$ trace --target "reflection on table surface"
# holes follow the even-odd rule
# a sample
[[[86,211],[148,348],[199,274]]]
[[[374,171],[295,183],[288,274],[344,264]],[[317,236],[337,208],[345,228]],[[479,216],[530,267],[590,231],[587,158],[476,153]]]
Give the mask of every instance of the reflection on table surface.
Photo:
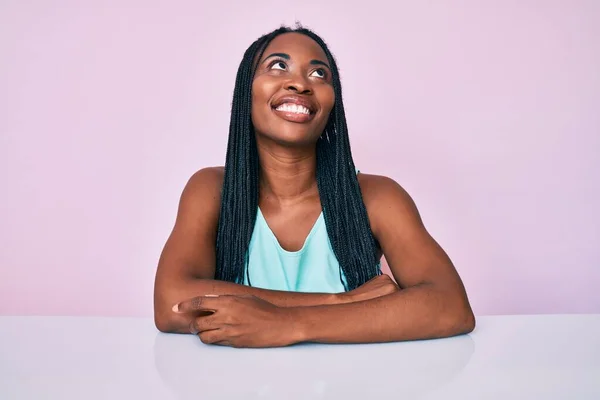
[[[176,394],[183,398],[201,387],[216,398],[266,398],[270,399],[297,398],[326,398],[333,393],[340,398],[371,398],[368,396],[386,396],[400,392],[403,396],[430,391],[445,384],[462,371],[469,361],[474,351],[474,341],[469,335],[449,339],[393,344],[355,345],[332,345],[304,344],[281,349],[267,349],[263,350],[220,348],[204,346],[199,340],[183,340],[172,335],[157,334],[154,350],[156,368],[166,385]]]
[[[0,317],[0,399],[116,399],[120,398],[173,399],[195,398],[208,399],[234,398],[247,399],[410,399],[415,398],[438,399],[515,399],[600,399],[600,315],[557,315],[553,316],[513,316],[479,317],[477,329],[471,334],[447,339],[368,345],[331,345],[305,344],[276,349],[238,349],[203,345],[196,336],[163,334],[156,331],[151,319],[50,317]]]

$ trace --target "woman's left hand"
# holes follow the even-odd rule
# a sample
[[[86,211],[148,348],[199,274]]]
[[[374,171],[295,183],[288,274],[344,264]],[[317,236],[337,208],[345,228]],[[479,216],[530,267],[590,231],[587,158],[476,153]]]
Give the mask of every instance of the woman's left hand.
[[[299,332],[293,318],[291,309],[278,307],[257,297],[248,295],[241,296],[227,295],[220,296],[199,296],[182,302],[174,307],[174,311],[181,313],[191,313],[195,315],[190,325],[190,332],[198,335],[202,342],[209,344],[215,344],[236,347],[277,347],[290,345],[299,341]],[[213,313],[206,316],[208,311]]]

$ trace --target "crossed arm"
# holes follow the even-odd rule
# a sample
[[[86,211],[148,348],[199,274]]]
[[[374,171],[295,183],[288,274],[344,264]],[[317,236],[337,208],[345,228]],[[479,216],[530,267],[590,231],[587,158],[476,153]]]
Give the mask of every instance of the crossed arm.
[[[337,294],[284,292],[259,289],[213,279],[215,260],[214,247],[219,204],[218,196],[222,174],[219,169],[204,169],[191,178],[182,195],[176,223],[161,256],[155,282],[155,321],[159,330],[166,332],[195,333],[205,342],[242,347],[272,347],[307,341],[334,343],[364,343],[445,337],[469,332],[474,329],[475,321],[461,280],[447,255],[425,229],[414,204],[406,192],[392,180],[383,177],[358,175],[373,232],[380,244],[398,285],[385,275],[373,279],[354,291]]]

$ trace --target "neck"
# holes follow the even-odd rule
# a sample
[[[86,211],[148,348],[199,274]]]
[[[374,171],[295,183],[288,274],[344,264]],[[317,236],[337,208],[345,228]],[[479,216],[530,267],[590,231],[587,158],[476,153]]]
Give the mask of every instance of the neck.
[[[260,191],[262,199],[275,202],[282,206],[292,205],[318,194],[316,178],[316,154],[315,147],[301,149],[297,148],[288,148],[265,146],[258,143],[258,151],[260,162]]]

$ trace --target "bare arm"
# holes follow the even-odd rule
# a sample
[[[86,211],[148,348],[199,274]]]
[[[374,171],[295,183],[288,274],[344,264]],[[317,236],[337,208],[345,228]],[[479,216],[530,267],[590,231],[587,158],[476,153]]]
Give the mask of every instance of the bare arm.
[[[210,315],[195,318],[190,326],[191,331],[197,333],[203,342],[242,347],[272,347],[307,341],[330,343],[356,343],[379,342],[445,337],[469,332],[474,329],[475,321],[461,280],[447,255],[427,232],[411,199],[399,185],[387,178],[372,176],[359,178],[372,228],[387,258],[395,279],[403,289],[376,297],[358,298],[352,303],[281,308],[254,296],[199,297],[179,304],[178,313],[183,315],[194,314],[200,311],[210,311]],[[353,292],[357,293],[372,285],[387,283],[385,274],[370,281]]]
[[[449,257],[428,233],[410,196],[398,185],[388,178],[373,176],[362,176],[361,186],[374,233],[381,245],[395,279],[403,290],[379,298],[348,304],[287,309],[297,323],[296,340],[338,343],[349,342],[375,342],[433,338],[449,336],[470,332],[474,329],[475,321],[463,284]]]
[[[213,295],[253,295],[280,307],[296,307],[343,303],[338,294],[324,293],[308,293],[277,291],[255,288],[233,283],[211,279],[186,278],[172,279],[171,289],[162,294],[162,303],[155,307],[155,320],[157,328],[163,332],[182,333],[190,333],[190,324],[195,315],[178,314],[173,311],[173,307],[180,301],[200,296]]]
[[[211,314],[193,319],[189,329],[198,335],[203,342],[242,347],[272,347],[307,341],[330,343],[356,343],[379,342],[445,337],[469,332],[474,329],[475,321],[463,284],[448,256],[428,233],[410,196],[398,185],[388,178],[361,175],[359,180],[372,229],[382,248],[395,278],[402,290],[393,290],[380,296],[366,297],[355,296],[351,303],[281,308],[254,296],[198,297],[178,304],[178,315],[192,315],[205,310]],[[352,292],[358,293],[370,286],[381,284],[385,286],[387,277],[383,275],[370,281]]]
[[[182,194],[175,224],[162,252],[156,274],[154,293],[154,307],[155,323],[158,329],[164,332],[172,332],[189,333],[189,326],[194,316],[172,312],[172,307],[179,302],[196,296],[213,295],[253,295],[281,307],[307,306],[342,303],[350,300],[350,296],[325,293],[303,293],[265,290],[222,281],[214,280],[216,260],[215,245],[220,203],[220,193],[223,177],[223,168],[207,168],[198,172],[191,177]],[[383,293],[380,287],[375,292]]]

